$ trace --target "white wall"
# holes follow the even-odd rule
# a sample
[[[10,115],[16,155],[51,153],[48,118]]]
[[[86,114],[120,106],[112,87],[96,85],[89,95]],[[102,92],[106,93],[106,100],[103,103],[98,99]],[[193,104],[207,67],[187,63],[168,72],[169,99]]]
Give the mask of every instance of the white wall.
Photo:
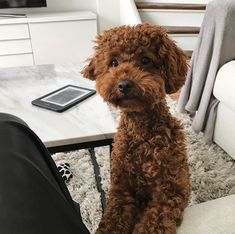
[[[210,1],[212,0],[134,0],[137,2],[151,2],[166,3],[190,3],[201,4],[205,4],[209,2]]]
[[[68,11],[87,10],[90,10],[96,13],[97,11],[97,1],[95,0],[47,0],[47,7],[39,8],[29,8],[25,9],[21,8],[15,9],[2,9],[1,8],[0,13],[33,13],[37,12],[38,13],[45,12],[49,12]],[[98,1],[102,1],[104,0],[100,0]]]
[[[127,25],[134,25],[138,24],[142,22],[137,8],[134,1],[132,0],[120,0],[120,24]]]
[[[106,29],[108,29],[112,27],[120,25],[120,0],[97,0],[97,10],[99,21],[99,30],[100,32]]]
[[[120,12],[120,4],[121,0],[47,0],[47,8],[43,8],[11,9],[0,9],[0,13],[33,13],[50,12],[67,11],[90,10],[98,14],[98,28],[100,32],[106,29],[116,26],[120,25],[121,21]],[[150,2],[148,1],[157,2],[172,2],[195,3],[206,3],[211,0],[137,0],[135,1],[143,1]]]
[[[66,11],[70,11],[89,10],[93,11],[93,12],[98,14],[98,27],[100,31],[102,31],[109,28],[114,26],[118,26],[120,23],[120,0],[47,0],[47,7],[39,8],[30,8],[22,9],[24,8],[8,9],[0,9],[0,13],[20,13],[24,14],[31,13],[53,12]]]

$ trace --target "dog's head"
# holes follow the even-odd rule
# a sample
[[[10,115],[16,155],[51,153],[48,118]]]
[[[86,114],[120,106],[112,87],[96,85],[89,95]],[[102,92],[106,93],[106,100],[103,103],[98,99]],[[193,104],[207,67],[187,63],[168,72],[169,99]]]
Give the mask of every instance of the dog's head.
[[[128,26],[117,27],[104,32],[104,34],[97,37],[95,52],[94,56],[90,60],[89,65],[85,67],[82,73],[85,77],[96,81],[96,88],[104,100],[121,109],[127,111],[142,111],[147,108],[153,108],[157,103],[165,98],[165,94],[175,93],[184,83],[187,71],[187,60],[186,56],[181,49],[177,47],[175,43],[169,38],[165,30],[158,26],[154,26],[147,24],[141,24],[132,27]]]

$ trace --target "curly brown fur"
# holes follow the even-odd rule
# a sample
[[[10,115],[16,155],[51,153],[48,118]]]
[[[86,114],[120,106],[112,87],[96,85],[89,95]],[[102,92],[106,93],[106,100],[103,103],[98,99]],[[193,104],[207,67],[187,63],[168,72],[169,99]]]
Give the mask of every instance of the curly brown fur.
[[[83,71],[84,76],[92,80],[96,80],[96,88],[104,100],[121,110],[121,118],[117,133],[115,137],[111,161],[111,183],[107,207],[96,234],[172,234],[176,233],[176,225],[181,223],[182,213],[188,202],[190,191],[189,173],[187,161],[184,134],[180,122],[171,116],[165,101],[165,95],[176,91],[183,85],[187,71],[186,55],[182,52],[168,36],[163,28],[146,24],[132,26],[122,26],[108,30],[102,35],[97,37],[97,45],[95,49],[95,55],[91,58],[90,63]]]

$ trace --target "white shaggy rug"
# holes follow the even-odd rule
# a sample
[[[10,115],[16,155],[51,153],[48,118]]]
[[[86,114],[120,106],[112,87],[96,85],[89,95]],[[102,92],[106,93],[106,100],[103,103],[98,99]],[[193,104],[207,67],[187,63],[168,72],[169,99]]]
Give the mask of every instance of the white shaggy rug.
[[[182,121],[185,126],[185,131],[187,138],[188,159],[190,167],[192,188],[192,194],[190,204],[191,205],[217,198],[232,194],[235,194],[235,161],[216,145],[214,144],[208,145],[203,142],[201,134],[195,134],[190,127],[190,118],[184,114],[178,114],[176,111],[176,103],[169,98],[167,98],[172,114],[178,117]],[[92,233],[94,233],[99,223],[102,213],[100,195],[97,189],[94,174],[93,166],[91,162],[90,155],[87,150],[81,150],[68,153],[59,153],[52,156],[57,164],[64,162],[68,162],[70,164],[73,177],[67,185],[70,192],[74,200],[80,203],[81,211],[84,223],[90,231]],[[96,149],[96,156],[100,167],[103,189],[107,192],[110,180],[109,165],[109,147],[100,147]]]

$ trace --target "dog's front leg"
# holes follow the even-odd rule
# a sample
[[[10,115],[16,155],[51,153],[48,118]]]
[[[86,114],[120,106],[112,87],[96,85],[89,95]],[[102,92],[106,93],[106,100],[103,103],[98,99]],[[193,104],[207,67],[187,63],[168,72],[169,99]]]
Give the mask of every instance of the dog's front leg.
[[[112,187],[109,196],[107,208],[103,217],[102,218],[97,231],[96,230],[96,234],[131,234],[133,229],[136,212],[136,207],[134,198],[131,195],[124,187],[116,188],[118,187]]]
[[[176,226],[180,224],[182,219],[182,213],[187,203],[188,199],[188,195],[184,196],[183,194],[179,195],[175,195],[170,194],[165,191],[158,192],[158,193],[154,195],[152,200],[150,201],[142,215],[140,221],[136,225],[132,234],[176,234]],[[184,193],[187,194],[187,191]]]

